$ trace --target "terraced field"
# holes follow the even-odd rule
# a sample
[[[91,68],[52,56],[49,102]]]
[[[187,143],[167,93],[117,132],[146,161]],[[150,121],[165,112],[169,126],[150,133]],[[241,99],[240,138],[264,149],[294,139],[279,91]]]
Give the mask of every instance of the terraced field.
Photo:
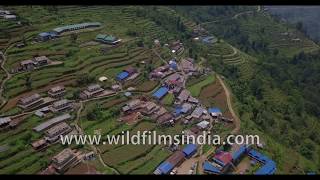
[[[163,63],[148,47],[138,47],[137,42],[138,38],[128,34],[128,30],[135,30],[139,36],[145,37],[144,41],[152,43],[155,38],[164,41],[173,40],[173,34],[167,31],[152,21],[136,16],[135,7],[126,6],[67,6],[57,7],[57,11],[43,6],[16,6],[11,9],[29,25],[19,25],[12,21],[5,21],[1,19],[1,29],[0,38],[1,50],[6,48],[23,39],[22,33],[28,46],[21,48],[11,47],[6,51],[7,61],[4,68],[10,70],[18,66],[21,61],[29,59],[35,56],[45,55],[51,60],[64,62],[60,65],[44,67],[30,72],[25,72],[18,74],[13,74],[12,78],[5,83],[4,96],[10,100],[0,111],[1,115],[20,113],[19,109],[13,108],[20,97],[29,95],[36,92],[43,94],[51,87],[59,84],[65,85],[69,92],[73,92],[84,87],[86,84],[78,85],[77,80],[82,74],[87,74],[93,77],[106,76],[110,79],[114,79],[115,75],[127,67],[132,66],[143,69],[137,65],[143,60],[146,64],[152,64],[156,67]],[[63,146],[53,146],[43,153],[37,153],[32,150],[30,143],[39,138],[41,134],[33,133],[32,128],[43,121],[33,116],[27,119],[16,129],[12,130],[8,133],[0,132],[0,145],[9,145],[9,150],[1,154],[0,173],[36,173],[47,166],[51,156],[62,150]],[[143,147],[129,146],[109,148],[101,147],[106,163],[116,167],[121,173],[153,171],[156,166],[170,154],[158,146]],[[144,122],[131,126],[117,122],[117,117],[110,116],[109,108],[119,106],[129,99],[120,96],[97,101],[103,109],[101,121],[91,121],[86,118],[86,114],[94,104],[89,104],[81,114],[80,126],[88,133],[92,133],[99,128],[103,136],[109,133],[119,133],[123,130],[130,130],[134,132],[140,129],[154,129],[154,123]],[[70,35],[65,35],[57,39],[41,43],[37,43],[32,40],[38,33],[48,31],[55,27],[83,22],[99,22],[103,24],[102,28],[91,31],[78,32],[76,41],[71,40]],[[98,33],[112,34],[122,39],[122,43],[115,48],[97,43],[91,43]],[[157,86],[158,82],[147,81],[142,73],[134,82],[140,92],[149,93]],[[169,58],[170,54],[162,49],[159,49],[162,58]],[[26,82],[27,76],[32,80],[31,89],[27,89]],[[4,73],[0,70],[0,79],[4,79]],[[132,150],[132,156],[122,155]],[[107,49],[106,53],[101,53],[102,48]]]
[[[247,80],[251,79],[254,73],[254,69],[253,67],[256,60],[252,57],[242,52],[228,44],[224,42],[219,42],[210,47],[209,52],[209,57],[215,59],[222,59],[223,63],[226,65],[232,66],[236,66],[239,68],[240,72],[240,78]]]
[[[219,22],[206,24],[206,28],[210,29],[210,31],[224,38],[232,44],[237,44],[235,39],[236,39],[237,33],[231,36],[225,35],[225,31],[221,30],[225,28],[228,29],[231,27],[237,28],[240,31],[248,36],[248,42],[258,42],[261,40],[268,43],[266,45],[267,49],[272,51],[275,49],[279,50],[279,54],[284,55],[288,57],[292,57],[302,51],[307,52],[311,52],[319,49],[319,46],[312,41],[306,38],[302,33],[295,30],[282,23],[275,22],[270,15],[265,13],[256,13],[253,15],[248,15],[245,17],[240,16],[236,20],[232,20],[225,22]],[[238,44],[240,46],[242,44]]]

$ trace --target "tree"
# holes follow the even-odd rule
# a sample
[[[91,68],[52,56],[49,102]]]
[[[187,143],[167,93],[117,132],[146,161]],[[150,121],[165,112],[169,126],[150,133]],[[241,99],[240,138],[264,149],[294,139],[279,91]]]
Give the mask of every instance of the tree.
[[[25,79],[25,85],[29,91],[30,90],[32,89],[32,80],[30,76],[27,76]]]
[[[79,36],[75,33],[72,33],[70,36],[70,40],[72,44],[76,43],[76,41],[78,37]]]

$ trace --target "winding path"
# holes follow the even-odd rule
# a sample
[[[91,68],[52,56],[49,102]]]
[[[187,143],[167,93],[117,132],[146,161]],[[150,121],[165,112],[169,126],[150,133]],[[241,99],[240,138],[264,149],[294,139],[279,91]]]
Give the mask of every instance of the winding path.
[[[11,75],[8,70],[4,67],[5,65],[6,60],[5,53],[4,54],[1,50],[0,52],[1,60],[1,69],[5,72],[6,76],[6,78],[1,82],[0,87],[0,102],[1,100],[0,108],[7,102],[6,98],[3,96],[4,86],[7,80],[8,81],[11,77]]]
[[[240,129],[240,120],[236,114],[232,106],[232,100],[231,93],[227,87],[224,82],[218,74],[217,77],[217,78],[222,86],[226,94],[227,100],[227,105],[230,112],[232,116],[234,121],[235,127],[231,132],[231,134],[235,134],[239,133]]]

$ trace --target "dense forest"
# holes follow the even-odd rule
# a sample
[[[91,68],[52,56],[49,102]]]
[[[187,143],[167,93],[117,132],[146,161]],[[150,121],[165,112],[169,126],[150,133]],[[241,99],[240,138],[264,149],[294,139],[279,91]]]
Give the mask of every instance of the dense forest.
[[[294,25],[295,25],[307,34],[309,37],[318,42],[320,41],[320,24],[318,20],[320,17],[320,7],[318,6],[266,6],[267,10],[272,14],[277,17]]]

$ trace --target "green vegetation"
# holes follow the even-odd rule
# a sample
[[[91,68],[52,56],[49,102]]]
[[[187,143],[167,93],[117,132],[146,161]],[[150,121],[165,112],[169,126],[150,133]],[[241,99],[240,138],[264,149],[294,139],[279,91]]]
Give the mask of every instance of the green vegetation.
[[[200,95],[201,89],[210,84],[214,82],[215,81],[215,77],[214,75],[210,75],[204,80],[199,82],[188,87],[187,88],[190,92],[192,96],[197,97]]]

